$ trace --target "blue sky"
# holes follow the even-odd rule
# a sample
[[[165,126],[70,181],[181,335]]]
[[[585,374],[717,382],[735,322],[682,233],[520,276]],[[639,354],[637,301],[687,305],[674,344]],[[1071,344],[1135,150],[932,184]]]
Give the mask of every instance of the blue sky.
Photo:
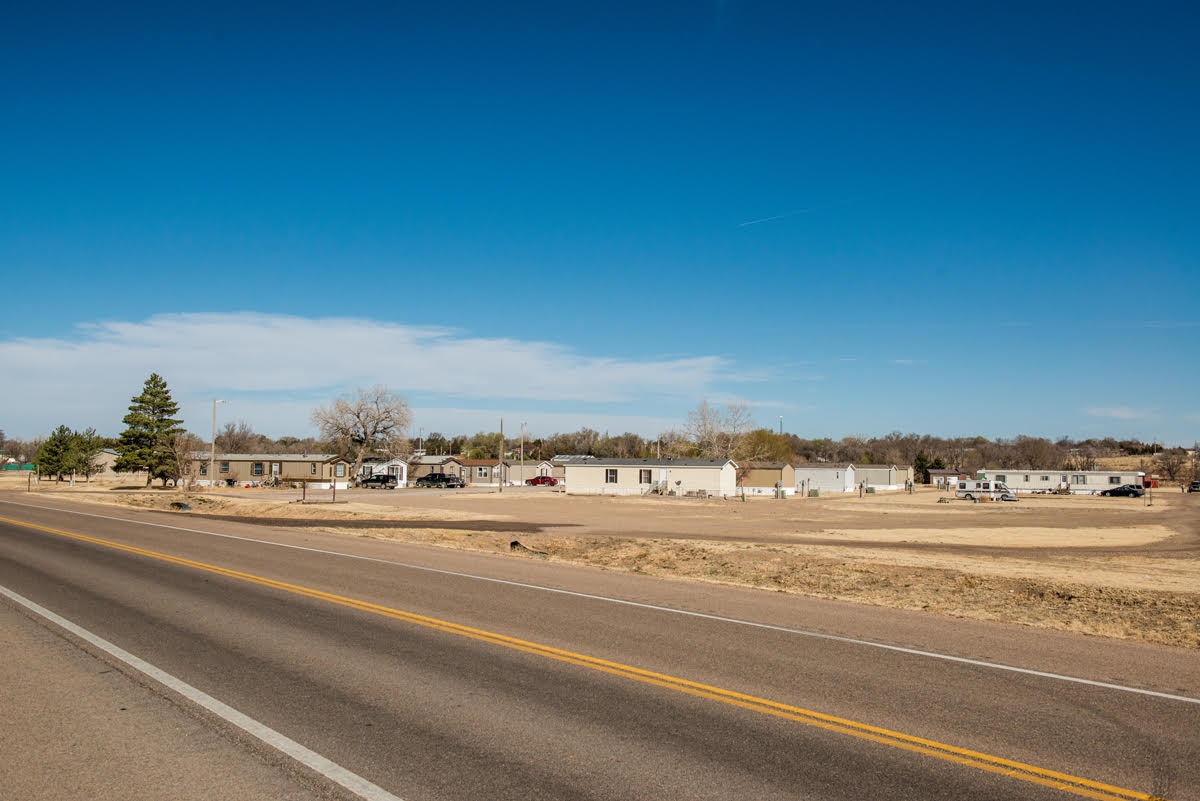
[[[728,1],[648,4],[266,4],[43,4],[8,12],[0,29],[0,266],[5,302],[0,313],[0,428],[10,437],[43,436],[59,424],[117,434],[129,400],[152,371],[165,376],[193,432],[209,433],[212,398],[229,399],[217,422],[242,420],[269,436],[308,435],[311,409],[354,387],[382,384],[408,398],[424,433],[526,428],[535,435],[581,428],[649,435],[680,425],[700,401],[749,403],[761,425],[811,437],[916,432],[947,436],[1115,436],[1189,445],[1200,437],[1200,58],[1200,11],[1187,3],[776,3]]]

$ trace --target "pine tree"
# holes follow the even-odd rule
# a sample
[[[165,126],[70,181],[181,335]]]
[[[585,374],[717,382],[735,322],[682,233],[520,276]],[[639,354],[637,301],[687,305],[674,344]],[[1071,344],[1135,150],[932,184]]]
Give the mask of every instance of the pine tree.
[[[45,441],[38,450],[35,458],[39,475],[46,475],[55,476],[61,481],[63,475],[72,469],[74,462],[74,436],[71,430],[65,425],[60,425]]]
[[[98,473],[103,469],[101,465],[97,463],[97,457],[105,445],[102,437],[98,436],[94,428],[89,428],[82,432],[75,432],[73,436],[74,452],[74,462],[73,467],[77,474],[81,475],[90,481],[90,477]]]
[[[133,398],[128,413],[122,420],[128,428],[120,434],[117,449],[120,454],[114,465],[115,469],[125,471],[147,470],[147,486],[155,478],[162,479],[164,486],[169,479],[177,478],[177,464],[174,452],[174,439],[183,432],[182,421],[173,417],[178,411],[178,406],[173,400],[164,378],[153,372],[145,383],[141,394]]]

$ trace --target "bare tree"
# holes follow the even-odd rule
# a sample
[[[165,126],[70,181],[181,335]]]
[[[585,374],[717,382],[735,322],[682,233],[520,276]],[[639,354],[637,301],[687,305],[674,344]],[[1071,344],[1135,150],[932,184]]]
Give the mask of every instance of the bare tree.
[[[197,454],[208,450],[208,443],[203,442],[198,436],[185,431],[180,430],[173,435],[170,445],[170,450],[176,485],[191,489],[196,479],[194,472]]]
[[[660,433],[654,445],[655,458],[694,458],[700,455],[696,445],[683,434],[678,431],[672,429]]]
[[[364,456],[372,452],[393,456],[408,452],[409,444],[405,434],[411,424],[412,414],[407,402],[380,384],[370,389],[359,388],[352,394],[340,397],[327,406],[320,407],[313,411],[311,420],[320,430],[322,438],[329,442],[342,456],[354,462],[353,477],[359,474]]]
[[[232,422],[226,422],[216,436],[216,445],[218,450],[225,453],[236,453],[240,454],[261,452],[265,437],[254,432],[250,425],[242,419],[236,425]]]
[[[1047,439],[1022,436],[1018,436],[1013,444],[1013,454],[1007,467],[1033,469],[1050,469],[1057,468],[1061,458],[1057,447]]]
[[[722,410],[710,406],[706,400],[702,400],[698,407],[689,413],[687,421],[684,426],[684,432],[704,458],[731,458],[741,439],[750,429],[752,424],[750,408],[744,402],[730,403]]]
[[[1188,460],[1186,453],[1182,448],[1175,448],[1161,452],[1154,460],[1155,466],[1165,474],[1170,481],[1175,481],[1183,472]]]

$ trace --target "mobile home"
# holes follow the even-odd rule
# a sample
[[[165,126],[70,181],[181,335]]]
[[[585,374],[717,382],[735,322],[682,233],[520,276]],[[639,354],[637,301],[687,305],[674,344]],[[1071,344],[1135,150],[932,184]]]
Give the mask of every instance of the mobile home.
[[[1083,471],[1016,469],[987,469],[979,471],[979,476],[1004,483],[1016,492],[1041,494],[1049,493],[1096,494],[1103,490],[1127,484],[1143,487],[1145,483],[1145,473],[1140,471]]]

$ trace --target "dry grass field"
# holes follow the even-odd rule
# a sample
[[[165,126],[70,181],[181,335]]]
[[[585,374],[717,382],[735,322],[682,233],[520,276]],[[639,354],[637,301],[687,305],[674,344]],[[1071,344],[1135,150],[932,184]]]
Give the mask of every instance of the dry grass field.
[[[192,508],[182,513],[313,528],[341,535],[410,541],[691,580],[721,583],[933,613],[1200,648],[1200,494],[1182,494],[1177,487],[1157,490],[1148,499],[1024,495],[1016,504],[954,501],[936,489],[848,497],[730,500],[575,497],[540,488],[514,488],[505,491],[361,490],[339,492],[334,505],[328,491],[309,494],[309,503],[300,503],[297,490],[229,489],[209,494],[91,485],[70,488],[43,481],[33,492],[77,501],[162,509],[182,500]],[[4,477],[0,490],[23,491],[26,481]]]

